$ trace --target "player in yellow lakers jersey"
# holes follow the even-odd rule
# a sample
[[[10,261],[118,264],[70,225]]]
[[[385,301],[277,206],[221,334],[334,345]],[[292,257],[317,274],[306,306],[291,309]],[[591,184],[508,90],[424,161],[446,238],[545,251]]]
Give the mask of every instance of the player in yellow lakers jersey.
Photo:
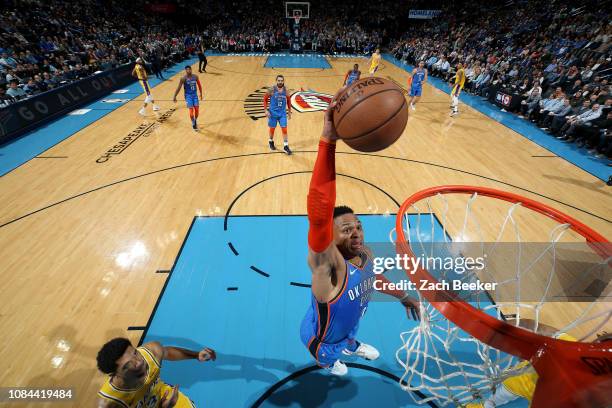
[[[538,375],[528,361],[523,361],[514,367],[513,366],[512,371],[521,370],[521,374],[509,377],[498,386],[493,394],[483,402],[468,403],[465,408],[492,408],[501,407],[519,398],[523,398],[529,401],[530,405],[533,397],[538,379]],[[567,341],[577,341],[577,339],[565,333],[560,333],[554,327],[539,323],[537,332],[543,335],[556,338]],[[535,321],[531,319],[522,319],[519,325],[532,331],[535,326]],[[607,333],[603,333],[597,337],[596,342],[612,341],[612,335]]]
[[[152,103],[154,111],[158,111],[161,109],[156,105],[155,105],[153,97],[151,93],[150,87],[148,83],[148,76],[146,70],[144,66],[144,62],[142,58],[136,58],[136,64],[132,72],[132,76],[136,77],[141,85],[145,94],[145,98],[143,106],[138,113],[143,116],[145,115],[145,108],[147,107],[148,103]]]
[[[115,338],[104,345],[98,353],[97,360],[99,370],[109,375],[98,393],[98,408],[168,408],[172,407],[183,408],[195,408],[195,404],[191,400],[178,390],[178,386],[172,387],[161,380],[159,375],[162,360],[175,360],[196,359],[200,361],[216,360],[216,355],[213,349],[205,348],[198,352],[175,347],[164,347],[158,342],[147,343],[135,349],[127,338]]]
[[[377,70],[378,70],[381,58],[380,49],[377,48],[373,54],[370,60],[370,65],[369,72],[371,78]]]
[[[458,110],[459,95],[464,86],[465,82],[465,78],[466,78],[464,69],[462,64],[458,62],[456,73],[454,79],[454,84],[451,93],[451,116],[457,115],[459,113]]]

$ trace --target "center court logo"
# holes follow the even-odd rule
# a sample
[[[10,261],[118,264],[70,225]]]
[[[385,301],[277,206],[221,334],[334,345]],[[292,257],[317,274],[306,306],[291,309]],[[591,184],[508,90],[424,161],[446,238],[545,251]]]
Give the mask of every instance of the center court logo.
[[[299,112],[308,112],[325,111],[331,102],[333,95],[318,92],[310,90],[306,91],[302,90],[291,94],[291,102],[292,108]]]
[[[334,95],[318,92],[311,90],[305,90],[293,91],[289,89],[291,104],[293,110],[301,113],[310,112],[323,111],[327,109]],[[244,101],[244,109],[246,114],[253,120],[257,120],[265,118],[265,112],[263,104],[264,97],[268,89],[267,87],[261,87],[247,96]]]

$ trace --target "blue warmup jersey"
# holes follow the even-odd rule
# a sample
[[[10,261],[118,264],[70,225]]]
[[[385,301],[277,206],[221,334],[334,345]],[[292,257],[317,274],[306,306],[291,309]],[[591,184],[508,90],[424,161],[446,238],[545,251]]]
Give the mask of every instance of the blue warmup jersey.
[[[363,269],[357,267],[346,261],[347,273],[341,289],[337,296],[327,303],[319,303],[312,294],[311,303],[301,324],[301,339],[320,365],[325,366],[331,365],[340,358],[342,350],[354,344],[360,319],[366,312],[376,277],[372,270],[372,264],[369,259]]]
[[[360,75],[360,71],[355,71],[351,70],[347,78],[346,84],[349,85],[356,81],[357,79]]]
[[[188,107],[199,106],[199,101],[197,95],[197,80],[195,76],[185,77],[184,86],[185,99]]]
[[[278,87],[274,85],[272,94],[270,97],[270,104],[269,108],[270,112],[270,117],[268,123],[269,127],[276,127],[278,123],[282,127],[287,127],[287,99],[286,101],[287,93],[285,86],[279,91]]]
[[[422,92],[422,84],[425,78],[425,71],[426,70],[417,68],[415,73],[413,74],[411,88],[410,92],[410,96],[421,96]]]

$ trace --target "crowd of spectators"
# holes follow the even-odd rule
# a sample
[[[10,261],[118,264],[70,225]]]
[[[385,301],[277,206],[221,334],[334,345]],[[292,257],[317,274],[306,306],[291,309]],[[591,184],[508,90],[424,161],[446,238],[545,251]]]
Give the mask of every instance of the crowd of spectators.
[[[186,44],[194,43],[193,37],[164,19],[144,14],[136,7],[130,8],[129,3],[112,0],[106,1],[85,0],[78,2],[18,1],[10,7],[5,4],[0,13],[0,108],[14,102],[87,77],[95,73],[111,69],[133,61],[140,56],[152,64],[156,63],[161,67],[187,57]]]
[[[610,11],[595,1],[572,2],[568,0],[492,1],[485,6],[477,2],[443,2],[436,0],[423,1],[421,8],[442,8],[442,14],[433,21],[408,20],[391,2],[378,3],[362,0],[323,0],[310,10],[310,18],[301,20],[298,41],[302,50],[328,53],[370,54],[375,48],[387,45],[396,58],[412,63],[424,61],[431,74],[447,80],[452,77],[459,62],[464,65],[467,79],[465,91],[493,101],[500,90],[521,101],[511,106],[514,112],[561,139],[587,146],[596,154],[610,154],[609,114],[612,103],[610,52]],[[42,92],[133,61],[139,56],[146,60],[154,73],[162,78],[162,68],[187,57],[205,44],[206,48],[226,52],[272,52],[289,48],[294,41],[293,20],[286,19],[284,4],[279,0],[232,0],[225,2],[208,1],[204,8],[180,1],[172,15],[147,12],[144,1],[136,0],[128,3],[117,0],[85,0],[78,2],[23,0],[6,1],[0,14],[0,107]]]
[[[578,3],[561,0],[552,1],[534,0],[527,2],[509,2],[493,10],[480,10],[476,7],[470,9],[468,4],[460,13],[445,13],[440,24],[424,24],[412,26],[391,48],[395,57],[413,64],[423,60],[430,73],[447,81],[453,78],[458,62],[463,64],[466,75],[465,91],[495,102],[499,92],[512,96],[512,101],[518,101],[508,108],[521,117],[534,123],[558,139],[576,143],[580,147],[586,146],[593,155],[612,157],[612,137],[610,133],[612,98],[612,88],[609,82],[612,66],[610,62],[612,29],[609,9],[597,6],[597,2]]]
[[[245,0],[222,3],[218,3],[192,12],[198,21],[193,23],[201,28],[201,33],[209,48],[224,52],[272,52],[284,49],[289,49],[294,37],[293,20],[286,19],[286,10],[282,1],[274,0]],[[384,41],[384,36],[398,30],[397,15],[389,5],[361,0],[320,1],[314,5],[307,18],[301,20],[298,33],[298,40],[302,51],[312,51],[332,54],[341,53],[368,53]]]
[[[152,72],[163,79],[162,69],[172,63],[182,60],[205,44],[206,48],[224,52],[271,52],[289,48],[292,38],[292,21],[286,19],[283,1],[278,0],[217,2],[209,2],[204,8],[186,4],[171,15],[147,12],[144,2],[136,0],[128,3],[117,0],[86,0],[78,2],[23,0],[5,1],[0,14],[0,108],[20,100],[133,61],[138,57],[143,57]],[[304,50],[328,53],[369,53],[383,41],[383,26],[394,27],[384,17],[386,9],[369,19],[368,14],[373,6],[365,6],[365,1],[356,2],[331,2],[325,7],[321,7],[308,18],[301,21],[299,40]],[[354,11],[354,19],[341,12],[347,7]]]

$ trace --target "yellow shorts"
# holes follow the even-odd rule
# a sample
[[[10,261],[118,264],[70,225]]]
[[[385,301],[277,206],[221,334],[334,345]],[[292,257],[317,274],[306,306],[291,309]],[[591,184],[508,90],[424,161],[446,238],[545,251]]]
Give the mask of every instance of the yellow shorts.
[[[503,386],[511,393],[531,401],[536,387],[538,376],[533,367],[529,367],[526,371],[521,374],[514,376],[508,378],[502,382]],[[516,368],[521,368],[527,366],[529,363],[525,361],[516,366]]]
[[[451,94],[451,96],[459,96],[461,92],[461,86],[459,84],[455,84],[453,87]]]
[[[141,80],[139,81],[143,89],[143,90],[147,96],[150,95],[150,88],[147,80]]]

